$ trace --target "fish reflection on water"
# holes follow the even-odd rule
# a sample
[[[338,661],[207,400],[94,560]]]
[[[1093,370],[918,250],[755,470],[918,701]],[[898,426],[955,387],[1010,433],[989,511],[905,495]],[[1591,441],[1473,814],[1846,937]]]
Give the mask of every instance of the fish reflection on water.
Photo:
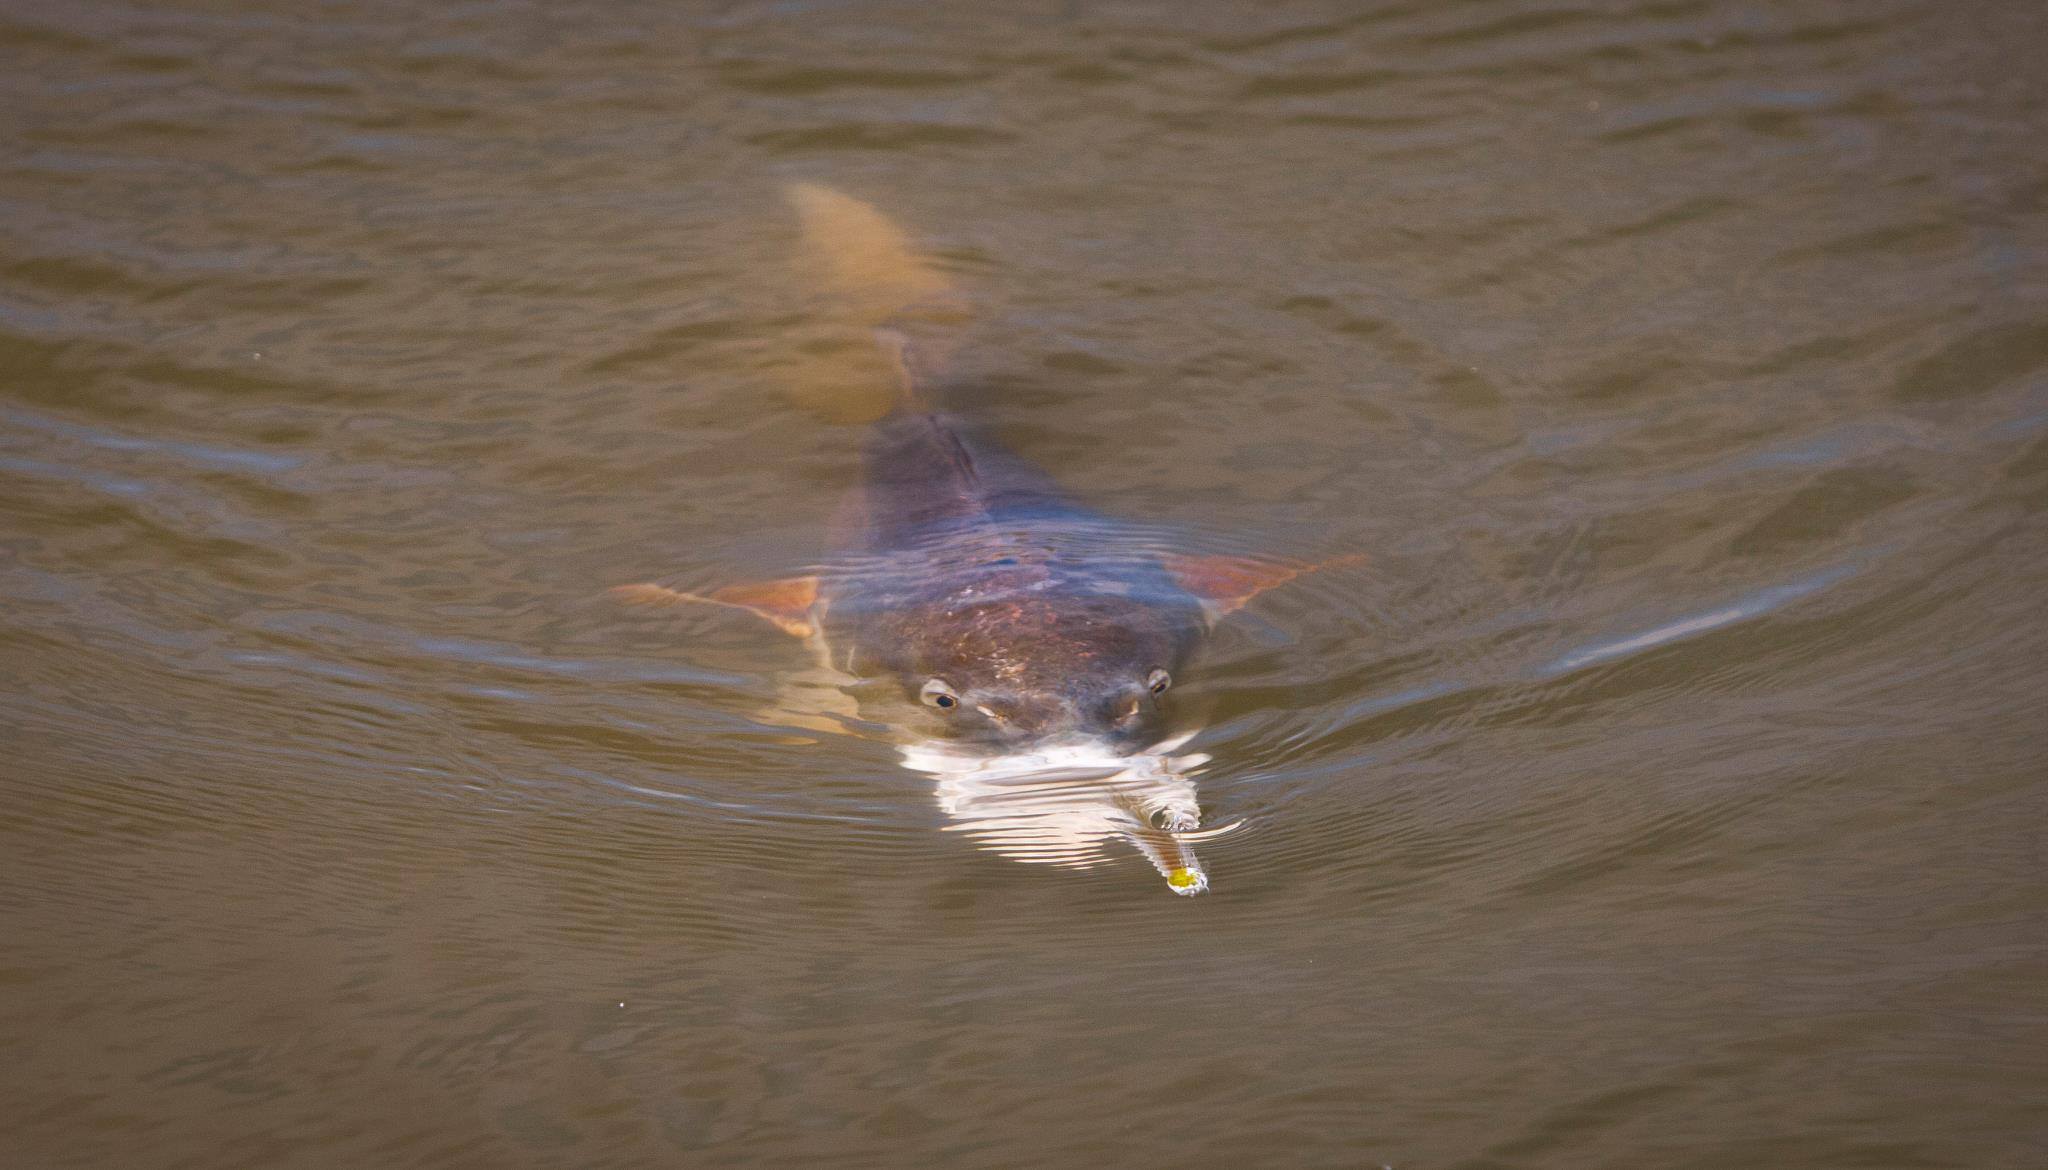
[[[1137,848],[1179,895],[1206,892],[1209,878],[1191,846],[1235,831],[1241,821],[1202,829],[1193,772],[1210,759],[1204,754],[1171,755],[1192,736],[1187,734],[1138,754],[1118,755],[1097,745],[1049,747],[1033,752],[988,756],[952,751],[928,742],[903,747],[904,766],[935,775],[937,804],[955,823],[948,826],[996,853],[1023,862],[1087,869],[1110,859],[1104,849],[1119,839]]]
[[[834,565],[811,574],[689,593],[655,583],[619,587],[619,596],[646,603],[707,603],[745,610],[810,643],[828,684],[885,678],[917,705],[900,718],[905,766],[935,776],[938,804],[965,834],[1006,857],[1069,866],[1095,865],[1113,840],[1130,842],[1179,894],[1200,894],[1210,882],[1191,845],[1224,830],[1202,830],[1192,773],[1207,757],[1173,755],[1194,733],[1172,734],[1164,702],[1175,678],[1215,623],[1259,594],[1316,567],[1299,563],[1177,552],[1072,500],[1045,474],[931,399],[956,340],[916,328],[959,322],[958,300],[897,227],[868,205],[826,188],[799,185],[791,196],[827,285],[856,310],[886,357],[888,390],[826,403],[841,419],[868,423],[862,485],[839,507]]]

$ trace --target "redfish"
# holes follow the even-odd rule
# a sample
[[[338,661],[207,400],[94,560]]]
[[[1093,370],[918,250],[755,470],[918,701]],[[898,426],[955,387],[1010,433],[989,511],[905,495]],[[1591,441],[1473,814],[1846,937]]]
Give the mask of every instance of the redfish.
[[[614,591],[639,602],[709,602],[746,610],[813,644],[822,659],[846,678],[890,681],[905,702],[895,714],[906,765],[938,776],[938,801],[958,827],[1013,858],[1070,865],[1094,864],[1106,839],[1121,838],[1136,844],[1179,894],[1200,893],[1209,883],[1189,844],[1220,830],[1201,830],[1189,769],[1207,757],[1170,754],[1194,733],[1170,734],[1171,693],[1214,623],[1262,592],[1317,566],[1244,557],[1184,555],[1156,547],[1136,531],[1067,495],[1048,475],[936,401],[934,383],[944,383],[944,346],[912,341],[911,323],[956,312],[957,300],[941,272],[920,258],[901,230],[866,203],[822,187],[801,184],[789,193],[811,251],[832,287],[872,326],[884,389],[868,396],[862,482],[840,509],[835,548],[820,570],[775,581],[731,584],[698,595],[648,583]],[[972,401],[955,386],[947,401]]]

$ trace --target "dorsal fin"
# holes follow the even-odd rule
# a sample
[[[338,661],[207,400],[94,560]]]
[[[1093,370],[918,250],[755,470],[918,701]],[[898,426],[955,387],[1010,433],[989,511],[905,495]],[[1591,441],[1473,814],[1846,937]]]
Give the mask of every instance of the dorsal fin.
[[[962,488],[969,491],[979,489],[981,480],[973,454],[962,441],[957,432],[935,415],[925,414],[923,421],[936,443],[943,451],[960,478]]]

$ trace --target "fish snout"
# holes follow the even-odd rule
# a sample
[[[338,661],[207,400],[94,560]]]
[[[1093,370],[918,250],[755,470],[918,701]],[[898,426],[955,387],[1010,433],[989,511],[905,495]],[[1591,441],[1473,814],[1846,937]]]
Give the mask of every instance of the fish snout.
[[[1110,695],[1084,693],[1076,695],[1059,692],[1021,692],[1008,690],[975,694],[964,701],[985,721],[986,728],[997,738],[1008,743],[1053,741],[1065,737],[1121,743],[1141,741],[1157,729],[1157,708],[1142,691],[1119,691]]]
[[[1063,696],[1044,694],[997,694],[977,697],[974,706],[1000,737],[1010,740],[1040,739],[1082,729],[1081,714],[1075,703]]]

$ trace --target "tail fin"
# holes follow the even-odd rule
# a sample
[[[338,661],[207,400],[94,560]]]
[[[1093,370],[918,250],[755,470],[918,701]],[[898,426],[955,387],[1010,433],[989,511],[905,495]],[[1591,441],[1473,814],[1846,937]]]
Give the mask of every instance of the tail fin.
[[[799,218],[806,245],[820,263],[823,276],[857,323],[871,328],[882,325],[907,308],[949,292],[951,286],[942,273],[916,253],[902,229],[869,204],[822,185],[799,183],[789,188],[788,197]]]
[[[863,337],[852,345],[827,345],[795,373],[797,396],[806,406],[838,422],[868,422],[915,398],[916,375],[932,357],[923,345],[913,348],[904,329],[908,319],[957,311],[952,286],[943,273],[918,253],[903,230],[871,205],[827,187],[803,182],[789,187],[787,196],[800,221],[806,249],[837,310],[830,316]]]

